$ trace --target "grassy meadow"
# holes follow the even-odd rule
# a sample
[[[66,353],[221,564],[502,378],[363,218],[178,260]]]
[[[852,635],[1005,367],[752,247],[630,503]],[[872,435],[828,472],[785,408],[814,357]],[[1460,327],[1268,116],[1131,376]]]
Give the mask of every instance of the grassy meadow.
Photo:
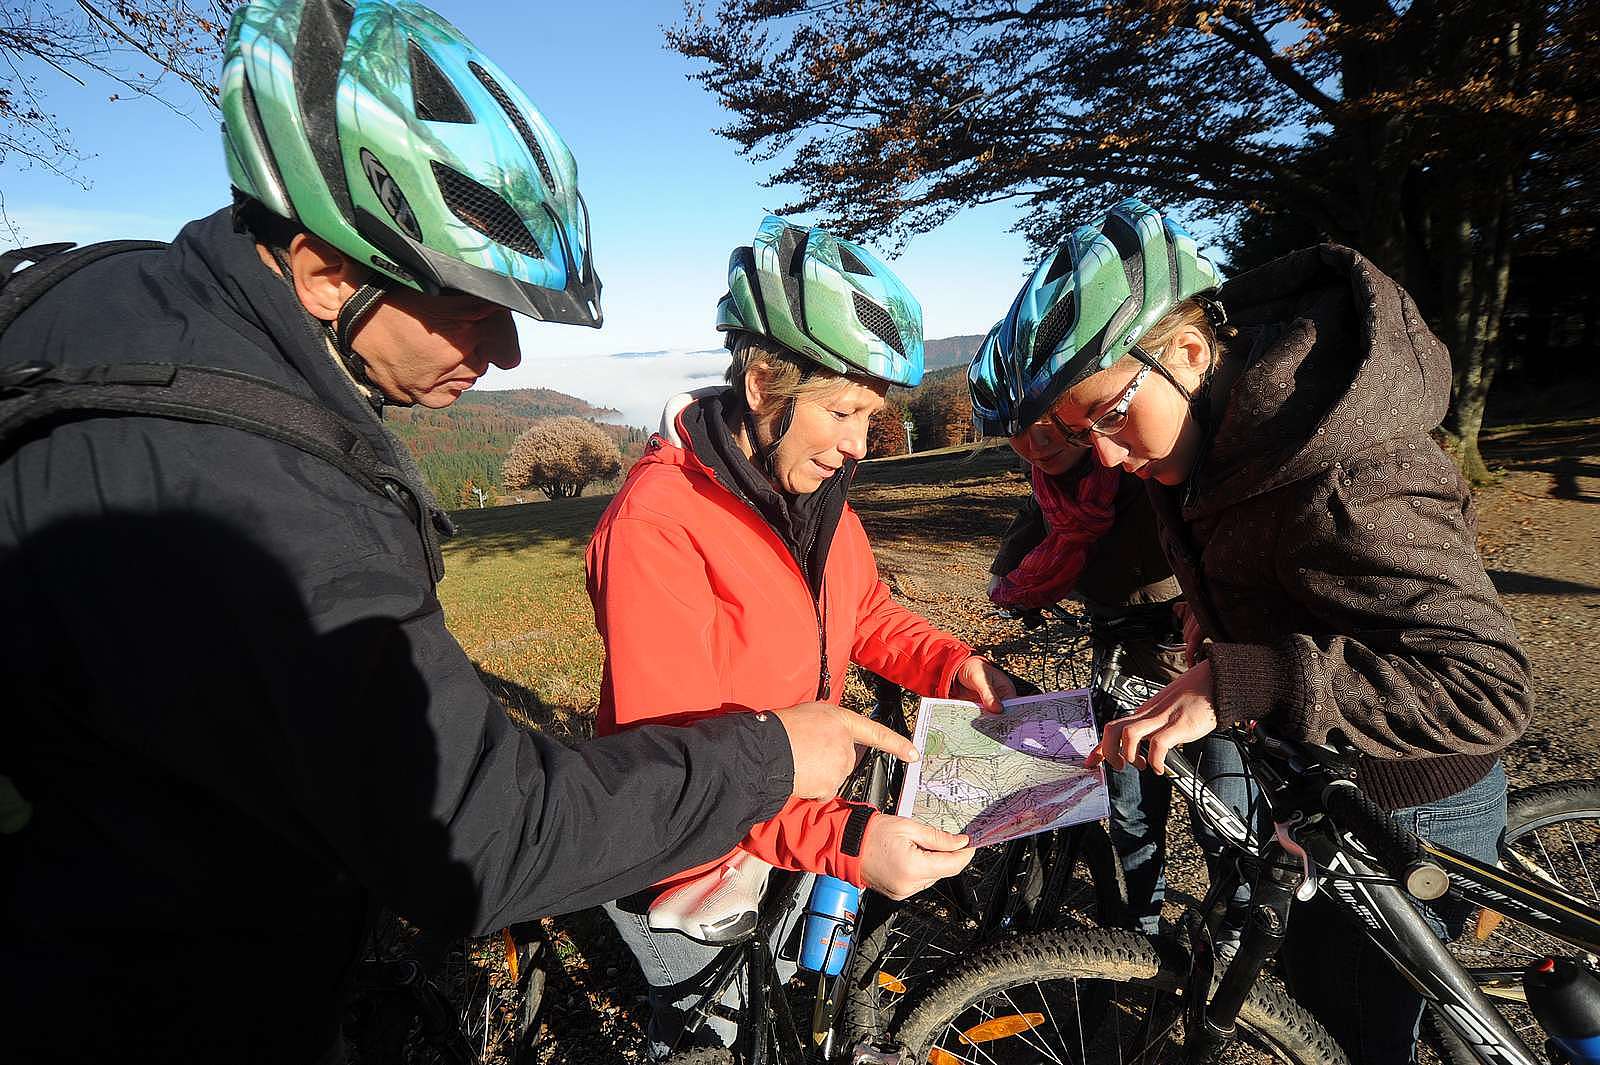
[[[458,512],[453,515],[460,531],[445,547],[447,577],[439,589],[451,630],[513,715],[563,738],[588,736],[598,696],[602,650],[584,585],[583,552],[610,495],[602,496]]]

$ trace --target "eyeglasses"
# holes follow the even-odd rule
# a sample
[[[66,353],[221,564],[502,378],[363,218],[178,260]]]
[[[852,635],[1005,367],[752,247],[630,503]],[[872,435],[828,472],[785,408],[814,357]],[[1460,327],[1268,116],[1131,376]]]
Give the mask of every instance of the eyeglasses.
[[[1053,408],[1046,412],[1046,417],[1060,436],[1068,445],[1078,448],[1091,448],[1095,436],[1113,437],[1126,427],[1131,404],[1139,389],[1152,371],[1152,366],[1147,362],[1136,375],[1115,405],[1082,430],[1067,426],[1056,414]]]

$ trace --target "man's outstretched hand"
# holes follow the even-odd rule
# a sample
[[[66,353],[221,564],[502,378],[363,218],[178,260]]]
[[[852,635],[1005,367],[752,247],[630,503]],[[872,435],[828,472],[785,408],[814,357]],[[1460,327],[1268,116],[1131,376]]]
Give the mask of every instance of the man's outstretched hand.
[[[787,731],[794,765],[793,796],[800,798],[820,799],[833,797],[857,763],[856,745],[881,749],[907,762],[917,761],[918,755],[910,740],[867,718],[829,703],[809,702],[773,712]]]

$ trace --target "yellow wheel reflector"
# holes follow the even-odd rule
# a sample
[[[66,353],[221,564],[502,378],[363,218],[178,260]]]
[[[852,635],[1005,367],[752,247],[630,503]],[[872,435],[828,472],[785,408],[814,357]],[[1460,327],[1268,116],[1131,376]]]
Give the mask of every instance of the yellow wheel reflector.
[[[936,1047],[929,1050],[929,1065],[960,1065],[960,1060],[956,1056],[945,1050]]]
[[[981,1023],[966,1030],[961,1037],[962,1041],[971,1045],[1016,1035],[1041,1025],[1044,1021],[1043,1013],[1031,1012],[1029,1013],[995,1018]]]
[[[509,928],[504,928],[501,933],[503,950],[505,961],[512,983],[516,985],[520,980],[520,965],[516,942]]]
[[[899,994],[906,992],[906,987],[901,980],[889,973],[880,970],[877,974],[877,985],[881,988]]]
[[[1503,915],[1496,911],[1486,908],[1480,910],[1477,916],[1474,929],[1474,937],[1480,942],[1485,941],[1495,932],[1504,919]]]

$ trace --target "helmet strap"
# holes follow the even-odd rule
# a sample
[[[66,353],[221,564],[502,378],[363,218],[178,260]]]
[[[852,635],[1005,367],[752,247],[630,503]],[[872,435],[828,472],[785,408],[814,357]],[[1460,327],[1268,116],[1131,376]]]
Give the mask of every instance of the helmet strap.
[[[383,287],[367,282],[355,291],[342,305],[334,322],[322,322],[323,326],[339,358],[356,382],[375,396],[382,396],[367,376],[365,363],[350,345],[355,332],[376,307],[386,292]],[[292,289],[294,285],[292,267],[286,250],[275,245],[268,245],[268,250],[279,267],[282,280]]]
[[[795,409],[795,400],[791,398],[786,401],[784,410],[779,419],[772,440],[764,445],[760,441],[755,420],[752,412],[747,404],[743,405],[742,414],[745,428],[750,440],[758,468],[771,480],[776,484],[776,475],[773,465],[773,460],[784,437],[791,428]]]
[[[1138,345],[1134,345],[1129,351],[1138,361],[1149,367],[1167,380],[1176,391],[1183,397],[1187,404],[1193,405],[1196,394],[1179,382],[1169,369],[1162,364],[1159,357],[1148,352]],[[1205,383],[1202,379],[1202,388]]]
[[[374,395],[381,396],[367,374],[365,361],[352,347],[354,334],[375,309],[387,292],[383,287],[369,282],[364,284],[343,303],[334,322],[324,323],[330,338],[341,360],[358,383],[373,390]]]

